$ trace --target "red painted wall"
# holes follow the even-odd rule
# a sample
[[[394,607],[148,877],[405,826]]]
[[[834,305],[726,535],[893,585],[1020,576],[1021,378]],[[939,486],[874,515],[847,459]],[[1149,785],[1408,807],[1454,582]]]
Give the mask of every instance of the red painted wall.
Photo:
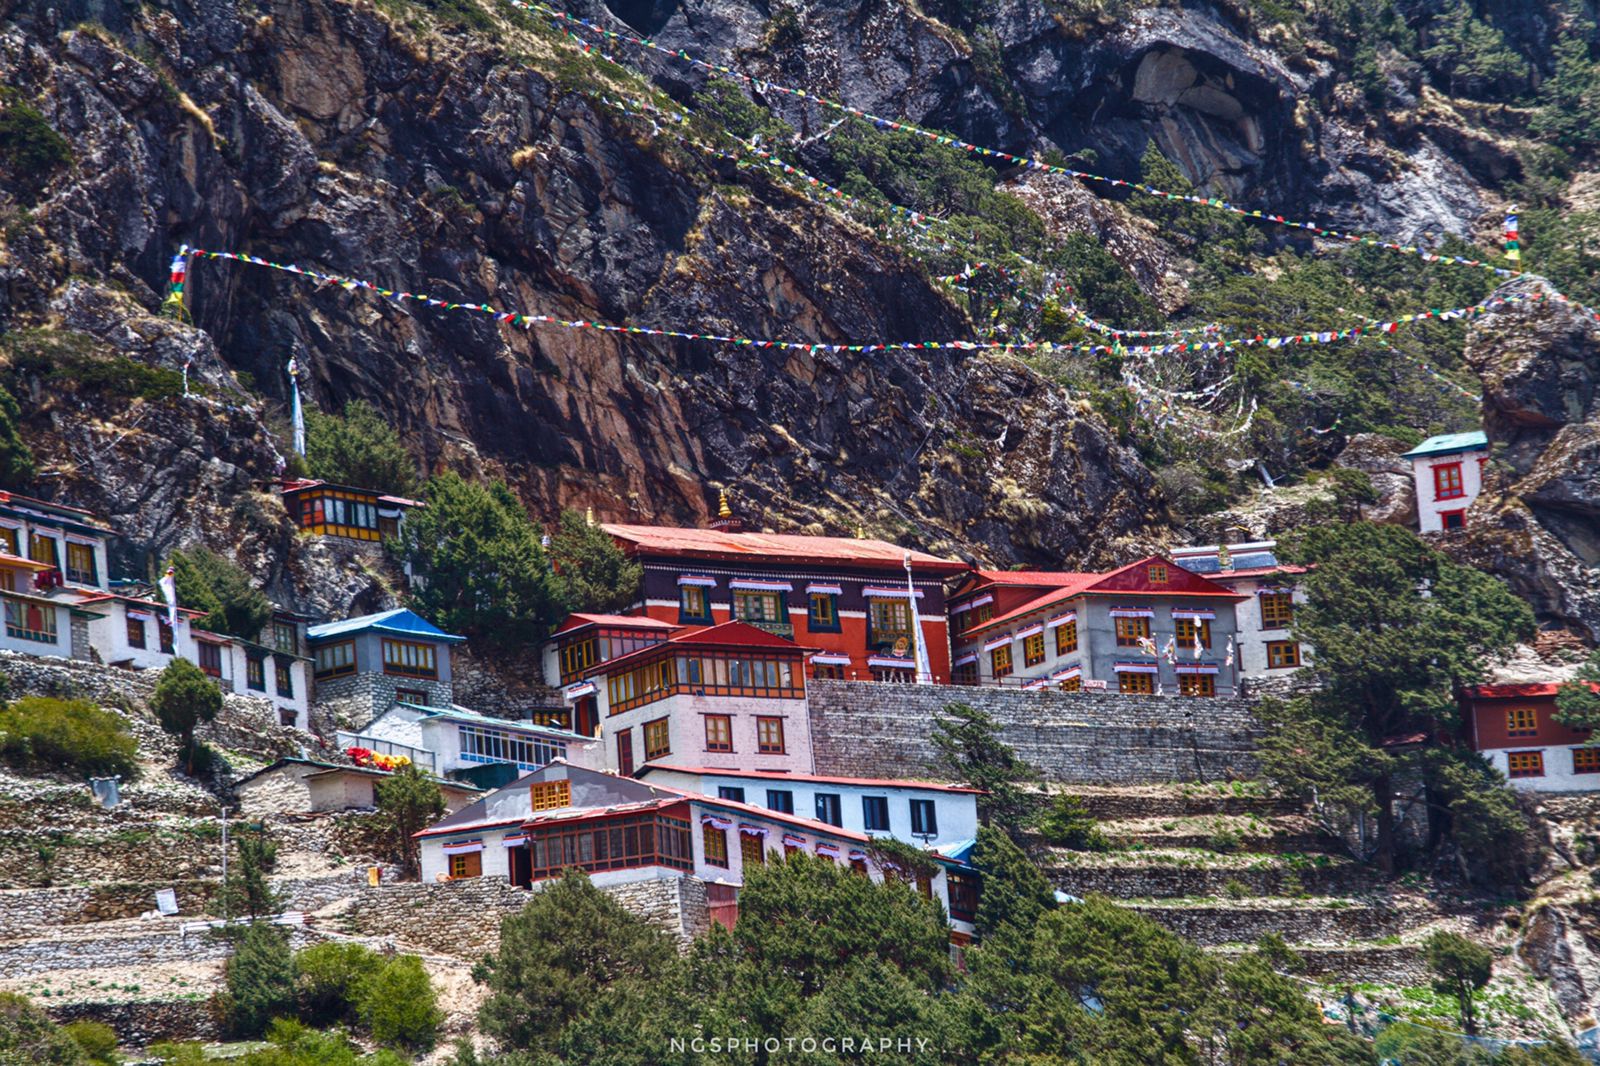
[[[1555,721],[1556,704],[1554,697],[1543,697],[1475,699],[1471,702],[1475,729],[1474,744],[1477,750],[1536,748],[1551,746],[1573,746],[1585,743],[1589,737],[1589,731],[1572,729]],[[1533,735],[1508,736],[1507,711],[1516,708],[1533,708],[1537,716],[1537,733]]]

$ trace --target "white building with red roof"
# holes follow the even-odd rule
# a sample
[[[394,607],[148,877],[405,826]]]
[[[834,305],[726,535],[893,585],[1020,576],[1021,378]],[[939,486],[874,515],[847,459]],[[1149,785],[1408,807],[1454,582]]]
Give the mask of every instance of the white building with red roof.
[[[724,516],[708,529],[606,523],[601,526],[644,571],[640,598],[630,612],[677,625],[712,625],[731,620],[743,621],[816,650],[807,667],[813,677],[909,682],[917,677],[919,646],[926,654],[926,669],[940,684],[949,681],[949,643],[944,598],[944,581],[969,569],[969,565],[875,539],[745,532],[724,507]]]
[[[1312,649],[1296,640],[1292,632],[1297,606],[1305,602],[1305,593],[1295,580],[1307,568],[1278,562],[1275,540],[1175,549],[1170,555],[1178,565],[1241,595],[1236,607],[1237,635],[1237,661],[1242,678],[1272,678],[1289,674],[1309,660]]]
[[[1012,571],[974,571],[960,581],[950,595],[954,681],[959,684],[997,684],[1070,690],[1103,690],[1133,694],[1231,695],[1237,692],[1235,604],[1244,597],[1161,556],[1152,556],[1107,573]]]
[[[100,612],[79,603],[84,594],[108,588],[108,541],[118,534],[108,524],[88,510],[0,490],[0,617],[0,648],[33,655],[87,659],[91,657],[87,626]]]

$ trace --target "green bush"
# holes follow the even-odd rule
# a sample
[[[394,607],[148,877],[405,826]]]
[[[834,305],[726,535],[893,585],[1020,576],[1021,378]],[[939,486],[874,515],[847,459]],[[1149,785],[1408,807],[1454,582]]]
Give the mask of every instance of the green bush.
[[[394,426],[370,404],[357,400],[346,403],[341,416],[325,414],[310,408],[306,412],[306,461],[314,477],[327,481],[402,496],[415,495],[419,488],[417,462],[407,450]]]
[[[69,771],[98,776],[120,775],[129,780],[137,775],[137,745],[120,716],[86,701],[30,695],[0,710],[0,755],[11,764],[39,769]]]
[[[380,1045],[418,1051],[430,1050],[434,1045],[444,1016],[437,1003],[437,995],[418,957],[403,954],[387,962],[374,974],[359,982],[359,1015],[373,1040]]]
[[[1110,849],[1110,843],[1099,829],[1085,802],[1079,797],[1063,794],[1058,796],[1038,824],[1039,831],[1046,841],[1055,846],[1081,851],[1102,851]]]
[[[185,767],[189,773],[204,772],[200,760],[208,757],[206,749],[194,740],[193,731],[200,723],[213,721],[221,709],[223,701],[220,688],[196,666],[185,659],[174,658],[161,672],[150,700],[150,706],[164,730],[179,739]]]
[[[383,966],[383,958],[361,944],[334,941],[310,946],[296,954],[298,1015],[309,1025],[320,1026],[355,1022],[358,1017],[358,1002],[361,983],[376,974]]]
[[[274,1018],[292,1015],[295,1007],[295,966],[287,931],[272,925],[256,923],[246,926],[225,966],[226,992],[223,997],[222,1012],[232,1033],[242,1037],[253,1037],[262,1034]]]
[[[272,607],[265,595],[251,584],[248,575],[234,562],[203,546],[173,552],[171,559],[179,604],[187,608],[206,611],[206,616],[195,623],[199,628],[256,640],[271,619]]]
[[[32,454],[21,434],[20,428],[21,416],[20,408],[12,394],[0,386],[0,482],[10,486],[23,486],[34,476],[35,466]]]
[[[73,1039],[24,996],[10,992],[0,992],[0,1063],[34,1066],[92,1066],[92,1062]]]
[[[0,158],[25,203],[32,203],[43,190],[57,170],[71,163],[73,156],[70,143],[52,127],[39,111],[25,103],[15,102],[0,113]]]
[[[66,1033],[80,1048],[88,1059],[97,1066],[116,1066],[122,1061],[117,1052],[118,1038],[115,1031],[107,1024],[84,1020],[70,1023],[64,1027]]]

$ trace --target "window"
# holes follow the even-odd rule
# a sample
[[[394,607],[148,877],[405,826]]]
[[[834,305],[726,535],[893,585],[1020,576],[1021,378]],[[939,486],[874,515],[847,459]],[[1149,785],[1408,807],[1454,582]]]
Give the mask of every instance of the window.
[[[247,656],[246,667],[246,677],[247,687],[256,691],[265,691],[265,656],[251,654]]]
[[[1519,736],[1536,736],[1538,731],[1537,713],[1535,708],[1527,707],[1507,709],[1506,716],[1507,724],[1506,735],[1514,737]]]
[[[1151,630],[1149,617],[1118,617],[1114,619],[1115,625],[1115,644],[1120,647],[1138,647],[1141,638],[1149,639]]]
[[[809,597],[808,628],[812,631],[825,632],[839,632],[841,627],[837,606],[837,597],[830,593],[811,593]]]
[[[1062,680],[1059,685],[1060,691],[1067,692],[1082,692],[1082,681],[1081,675]]]
[[[1440,513],[1442,530],[1446,532],[1452,532],[1459,531],[1465,528],[1465,510],[1453,510]]]
[[[706,588],[701,586],[685,585],[680,587],[680,623],[704,623],[712,621]]]
[[[581,676],[588,668],[599,661],[599,642],[596,636],[590,637],[563,645],[560,649],[560,676],[562,683],[566,683],[569,679]]]
[[[992,602],[980,605],[969,612],[969,628],[977,627],[991,620],[994,616],[994,606]]]
[[[0,526],[0,552],[14,556],[19,556],[18,533],[14,528]]]
[[[862,799],[864,828],[868,831],[878,831],[889,832],[889,810],[887,797],[865,796]]]
[[[675,690],[676,675],[674,662],[670,659],[660,659],[622,672],[609,675],[607,681],[609,713],[615,715],[635,707],[644,705],[666,697]]]
[[[1025,666],[1035,666],[1045,659],[1045,645],[1044,636],[1041,631],[1024,638],[1023,645]]]
[[[789,790],[779,790],[769,789],[766,793],[766,804],[767,808],[776,812],[790,814],[794,813],[793,791]]]
[[[753,623],[776,623],[784,620],[781,616],[782,606],[779,594],[775,592],[743,591],[734,591],[733,596],[734,618]]]
[[[617,735],[617,750],[619,773],[625,777],[631,776],[635,769],[633,731],[630,727],[620,731]]]
[[[745,790],[743,787],[731,786],[718,786],[718,798],[735,802],[745,803]]]
[[[166,622],[158,620],[159,647],[161,652],[168,654],[175,654],[175,637],[173,629]]]
[[[873,681],[883,683],[900,683],[909,684],[915,680],[915,670],[911,668],[913,664],[908,659],[905,667],[874,667],[870,670]]]
[[[783,719],[779,717],[756,717],[757,729],[758,753],[769,754],[782,754],[786,751],[784,735]]]
[[[874,598],[869,601],[869,629],[868,644],[873,645],[893,645],[902,640],[909,646],[915,641],[912,629],[910,602],[900,599]]]
[[[511,763],[525,769],[532,770],[548,764],[554,759],[566,755],[567,749],[564,742],[516,733],[509,730],[462,723],[457,726],[459,749],[463,761],[482,764]]]
[[[949,900],[949,916],[954,919],[971,923],[975,919],[979,890],[978,881],[975,876],[947,869],[946,877]]]
[[[1185,673],[1179,675],[1179,686],[1180,694],[1185,696],[1214,697],[1216,694],[1215,675],[1205,674],[1191,674]]]
[[[585,820],[574,825],[572,821],[558,822],[529,833],[530,876],[536,880],[560,875],[565,868],[574,867],[590,872],[652,866],[662,866],[682,870],[692,870],[694,864],[688,820],[662,815],[645,815]]]
[[[1263,594],[1258,597],[1263,629],[1278,629],[1289,628],[1293,622],[1294,609],[1292,593],[1281,592]]]
[[[1057,657],[1078,651],[1079,645],[1077,624],[1075,620],[1056,626],[1055,643]]]
[[[291,654],[297,654],[299,650],[297,626],[292,623],[277,622],[273,626],[273,645],[276,650]]]
[[[1177,618],[1175,622],[1176,651],[1193,650],[1197,628],[1199,633],[1201,647],[1208,650],[1211,646],[1211,627],[1210,620],[1201,619]]]
[[[292,698],[294,694],[291,666],[290,660],[279,658],[275,660],[275,686],[276,694],[282,697]]]
[[[939,834],[934,800],[912,799],[910,803],[911,835],[929,837]]]
[[[567,807],[571,805],[570,781],[565,779],[532,783],[530,787],[531,812],[537,812]]]
[[[1155,675],[1146,673],[1120,672],[1118,676],[1119,682],[1119,692],[1127,694],[1133,694],[1154,695],[1154,689]]]
[[[130,648],[144,649],[146,645],[146,631],[145,622],[128,614],[126,621],[127,642]]]
[[[818,792],[815,796],[816,820],[835,826],[842,826],[841,796],[837,794]]]
[[[1459,498],[1465,496],[1462,474],[1462,464],[1458,462],[1433,466],[1433,474],[1435,486],[1435,499],[1441,500]]]
[[[741,859],[744,866],[763,865],[765,861],[764,839],[762,835],[747,833],[740,831],[740,843]]]
[[[67,563],[66,574],[67,580],[81,584],[98,585],[95,547],[69,541],[66,546]]]
[[[795,854],[803,852],[803,844],[799,843],[791,843],[791,838],[786,835],[783,839],[783,849],[785,860]]]
[[[844,680],[844,666],[840,664],[828,663],[813,663],[812,672],[813,678],[826,680],[833,679]]]
[[[1009,643],[992,650],[990,654],[991,658],[991,668],[992,676],[997,680],[1012,674],[1013,670],[1012,651]]]
[[[317,679],[332,678],[356,672],[355,645],[353,639],[318,646],[314,652],[315,665],[314,674]]]
[[[703,847],[705,862],[709,865],[724,868],[729,868],[726,830],[716,828],[711,822],[705,822],[702,826]]]
[[[724,715],[708,715],[704,716],[706,750],[717,752],[733,752],[731,733],[731,717]]]
[[[1150,564],[1147,569],[1147,574],[1149,582],[1155,584],[1167,584],[1169,576],[1167,566],[1163,564]]]
[[[370,540],[378,540],[379,518],[376,505],[370,500],[342,493],[301,496],[301,524],[305,526],[333,526],[345,528],[326,531],[335,534]]]
[[[664,717],[644,723],[645,750],[646,760],[653,760],[670,754],[670,720]]]
[[[1508,777],[1513,778],[1527,778],[1544,776],[1543,758],[1541,751],[1526,751],[1522,752],[1509,752],[1507,756],[1508,762]]]
[[[449,875],[451,879],[473,878],[481,876],[482,866],[482,852],[472,852],[470,853],[449,855]]]
[[[428,693],[422,690],[403,688],[396,688],[395,693],[395,699],[399,702],[411,704],[415,706],[429,706],[429,698]],[[557,728],[566,728],[565,722],[555,724]],[[535,723],[539,724],[553,724],[551,723]]]
[[[53,606],[42,606],[36,603],[7,600],[4,606],[5,629],[8,637],[44,643],[54,643],[57,638],[57,626],[56,611]]]
[[[55,539],[35,533],[31,536],[29,556],[33,561],[45,564],[53,568],[59,569],[59,561],[57,545]]]
[[[201,670],[212,677],[221,677],[222,663],[221,646],[205,641],[196,641],[198,664]]]
[[[414,677],[437,678],[436,651],[435,645],[408,641],[382,639],[383,673]]]
[[[952,683],[959,685],[978,685],[978,664],[974,661],[955,666],[952,670]]]
[[[1600,747],[1586,746],[1572,749],[1574,773],[1600,773]]]
[[[1300,655],[1298,643],[1291,641],[1273,641],[1266,644],[1268,668],[1276,668],[1295,667],[1300,665]]]

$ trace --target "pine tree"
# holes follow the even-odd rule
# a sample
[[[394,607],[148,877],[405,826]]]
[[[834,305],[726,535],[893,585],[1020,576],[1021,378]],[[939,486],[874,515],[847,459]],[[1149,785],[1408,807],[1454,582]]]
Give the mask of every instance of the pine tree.
[[[277,846],[262,825],[242,827],[234,837],[236,854],[228,869],[228,876],[222,887],[220,904],[229,918],[245,917],[251,920],[277,913],[283,909],[284,897],[271,886],[267,876],[276,864]]]
[[[21,415],[20,408],[10,392],[0,386],[0,485],[9,488],[21,487],[31,480],[35,472],[35,463],[31,452],[21,434],[20,427]]]
[[[1488,982],[1492,975],[1492,956],[1488,950],[1458,934],[1442,931],[1432,935],[1425,943],[1426,960],[1435,977],[1435,990],[1456,997],[1462,1027],[1469,1035],[1477,1032],[1475,996]]]
[[[557,531],[551,538],[549,554],[566,608],[575,611],[614,612],[630,606],[638,598],[642,579],[642,566],[629,560],[610,535],[598,526],[594,526],[574,510],[564,508],[559,518]]]
[[[374,407],[361,399],[346,403],[341,417],[310,409],[306,411],[306,461],[313,476],[326,481],[402,496],[415,496],[419,486],[416,461],[405,447],[397,431]]]
[[[174,658],[161,672],[150,700],[150,706],[164,730],[179,739],[187,773],[193,773],[197,755],[194,731],[202,723],[213,721],[221,710],[223,703],[222,693],[218,686],[192,663],[183,658]]]
[[[936,715],[931,739],[936,752],[936,765],[945,778],[985,791],[979,802],[984,821],[1014,835],[1026,821],[1032,805],[1018,783],[1038,779],[1037,771],[1024,762],[1000,739],[998,722],[983,711],[961,702],[945,705],[943,716]]]
[[[255,640],[272,618],[272,606],[264,593],[252,585],[242,568],[227,558],[201,545],[173,553],[171,560],[179,605],[207,613],[194,624],[199,628]]]
[[[445,806],[439,783],[413,765],[407,764],[378,782],[375,789],[378,812],[406,873],[415,874],[418,869],[419,846],[413,834],[427,827],[443,815]]]
[[[273,1018],[292,1015],[294,1008],[295,968],[287,931],[271,924],[255,923],[246,927],[225,967],[226,993],[223,1006],[233,1033],[243,1037],[252,1037],[264,1032]]]

